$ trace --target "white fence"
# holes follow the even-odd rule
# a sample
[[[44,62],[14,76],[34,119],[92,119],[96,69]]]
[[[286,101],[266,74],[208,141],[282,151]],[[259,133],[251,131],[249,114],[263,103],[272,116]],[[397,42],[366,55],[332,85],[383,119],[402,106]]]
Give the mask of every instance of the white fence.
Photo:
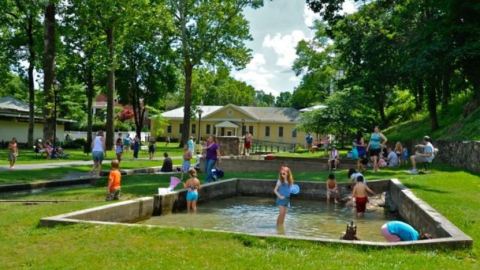
[[[72,140],[79,139],[84,138],[82,139],[87,139],[87,132],[83,131],[65,131],[65,136],[68,134]],[[127,131],[123,132],[124,131],[120,132],[115,132],[114,138],[118,138],[121,134],[123,139],[124,138],[125,138],[127,134],[132,138],[134,138],[136,134],[134,131],[126,132]],[[150,136],[150,132],[141,132],[141,141],[147,141]],[[93,132],[92,135],[94,138],[97,132]]]

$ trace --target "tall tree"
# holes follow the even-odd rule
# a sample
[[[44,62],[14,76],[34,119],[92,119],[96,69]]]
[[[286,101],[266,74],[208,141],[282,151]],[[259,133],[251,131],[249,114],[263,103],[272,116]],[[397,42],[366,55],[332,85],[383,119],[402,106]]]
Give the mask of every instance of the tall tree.
[[[57,95],[55,92],[57,87],[55,81],[55,61],[56,51],[55,20],[56,10],[55,3],[51,0],[50,0],[45,7],[44,20],[44,61],[43,68],[44,78],[43,82],[45,105],[43,109],[45,121],[43,132],[44,139],[47,140],[51,138],[55,141],[54,137],[56,126],[56,107],[55,109]]]
[[[156,106],[162,97],[165,97],[168,92],[175,90],[177,81],[177,74],[173,59],[173,53],[168,42],[172,33],[172,26],[169,15],[166,11],[165,6],[157,3],[153,3],[147,4],[146,1],[144,6],[139,3],[136,10],[132,10],[128,19],[130,22],[125,25],[124,31],[128,37],[124,42],[121,53],[119,56],[119,66],[118,91],[121,101],[132,105],[134,116],[134,121],[137,135],[139,136],[144,126],[145,115],[147,106]],[[158,17],[164,18],[158,21]]]
[[[292,100],[292,94],[289,92],[281,92],[279,96],[275,98],[275,106],[278,107],[291,107],[292,105],[291,98]]]
[[[95,87],[100,85],[100,81],[103,77],[107,65],[108,67],[107,51],[103,45],[104,40],[103,31],[99,22],[94,20],[98,18],[92,15],[92,9],[88,2],[81,0],[71,0],[71,5],[67,5],[63,7],[64,13],[64,19],[61,26],[63,31],[63,36],[65,43],[65,52],[62,56],[62,74],[65,80],[69,79],[73,82],[83,83],[86,100],[87,125],[87,145],[91,145],[92,141],[93,123],[93,101],[97,92]]]
[[[194,71],[192,79],[192,104],[197,105],[197,104],[210,105],[222,105],[233,104],[243,106],[253,105],[255,97],[255,89],[251,86],[230,76],[229,70],[225,67],[221,67],[213,71],[212,71],[207,68],[199,68]]]
[[[43,5],[39,1],[31,0],[19,1],[9,0],[0,1],[0,8],[2,11],[0,14],[0,28],[2,39],[1,45],[3,45],[1,51],[9,52],[4,56],[9,59],[3,63],[9,63],[17,69],[17,72],[23,75],[25,72],[21,61],[26,61],[28,65],[25,77],[28,83],[29,109],[28,144],[33,146],[34,134],[35,98],[34,70],[38,60],[37,55],[39,44],[41,25],[39,19]]]
[[[244,67],[250,58],[250,51],[246,48],[244,41],[250,39],[248,23],[242,14],[242,10],[247,7],[257,8],[263,4],[263,0],[234,0],[212,1],[188,0],[167,0],[168,5],[174,21],[177,45],[176,49],[182,60],[181,66],[183,71],[184,81],[184,110],[183,127],[181,141],[181,146],[186,142],[190,134],[190,122],[192,114],[192,77],[194,68],[198,66],[207,64],[216,65],[221,63],[228,66]]]

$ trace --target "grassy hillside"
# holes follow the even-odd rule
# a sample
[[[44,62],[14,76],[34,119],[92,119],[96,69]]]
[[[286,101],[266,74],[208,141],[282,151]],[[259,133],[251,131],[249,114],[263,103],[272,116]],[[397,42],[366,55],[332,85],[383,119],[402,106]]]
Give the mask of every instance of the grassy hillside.
[[[466,117],[463,116],[463,112],[465,107],[471,99],[471,95],[461,95],[452,102],[447,110],[440,109],[439,112],[438,117],[440,128],[434,132],[431,131],[430,126],[431,126],[429,114],[427,112],[423,112],[417,115],[413,119],[390,127],[384,131],[385,134],[391,142],[398,141],[406,141],[419,140],[425,135],[429,135],[435,140],[480,140],[480,108],[477,108]]]

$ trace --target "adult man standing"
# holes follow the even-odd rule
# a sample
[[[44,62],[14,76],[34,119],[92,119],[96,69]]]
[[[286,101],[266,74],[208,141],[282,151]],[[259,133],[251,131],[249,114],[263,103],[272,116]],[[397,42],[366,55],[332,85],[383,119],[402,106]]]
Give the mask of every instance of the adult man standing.
[[[428,136],[424,136],[423,140],[423,144],[416,145],[415,147],[417,150],[414,155],[413,154],[410,158],[412,164],[412,168],[409,172],[413,174],[418,174],[418,169],[417,171],[416,164],[419,163],[426,163],[426,162],[430,163],[433,161],[434,157],[434,148],[431,142],[431,138]]]

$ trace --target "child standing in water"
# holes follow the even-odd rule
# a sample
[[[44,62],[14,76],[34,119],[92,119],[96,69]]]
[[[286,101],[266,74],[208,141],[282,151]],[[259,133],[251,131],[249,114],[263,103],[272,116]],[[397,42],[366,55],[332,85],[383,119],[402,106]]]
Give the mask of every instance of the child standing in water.
[[[327,203],[331,203],[330,202],[332,195],[336,204],[337,203],[339,202],[339,191],[338,186],[336,180],[336,178],[334,174],[330,174],[326,183],[327,195]]]
[[[364,182],[364,178],[363,176],[359,176],[356,178],[357,182],[353,189],[352,195],[352,199],[355,200],[356,209],[357,215],[357,217],[362,217],[364,214],[366,209],[366,205],[368,201],[368,193],[375,194]]]
[[[198,191],[200,188],[200,182],[197,176],[196,170],[192,168],[188,171],[190,178],[185,182],[184,187],[184,188],[188,188],[186,197],[187,205],[187,209],[190,214],[191,211],[196,212],[196,206],[198,199]]]
[[[276,205],[279,206],[279,214],[277,220],[277,226],[283,226],[288,207],[290,206],[290,188],[293,184],[293,177],[290,169],[283,165],[280,169],[279,178],[274,189],[274,193],[275,193],[277,197],[276,201]]]

